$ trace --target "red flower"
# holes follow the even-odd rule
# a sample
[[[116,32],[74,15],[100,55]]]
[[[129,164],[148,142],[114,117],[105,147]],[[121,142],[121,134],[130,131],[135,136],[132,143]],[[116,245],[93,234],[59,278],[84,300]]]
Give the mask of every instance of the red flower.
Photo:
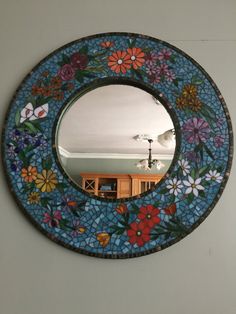
[[[122,215],[126,213],[128,210],[127,205],[125,204],[119,204],[117,208],[116,209],[117,213]]]
[[[71,59],[71,64],[73,68],[83,70],[85,69],[88,63],[88,59],[87,55],[83,54],[81,54],[78,52],[77,52],[72,55],[70,61]]]
[[[137,222],[133,222],[130,226],[130,228],[127,232],[128,237],[130,238],[129,241],[132,245],[133,244],[137,243],[138,246],[142,246],[147,242],[150,240],[150,228],[142,221],[138,223]]]
[[[164,209],[165,214],[167,215],[171,215],[175,214],[176,210],[176,204],[175,203],[168,206],[168,207]]]
[[[138,215],[138,218],[145,224],[150,228],[155,227],[153,226],[159,223],[160,223],[160,218],[157,216],[160,212],[160,210],[156,208],[152,205],[148,205],[140,208],[140,211]]]

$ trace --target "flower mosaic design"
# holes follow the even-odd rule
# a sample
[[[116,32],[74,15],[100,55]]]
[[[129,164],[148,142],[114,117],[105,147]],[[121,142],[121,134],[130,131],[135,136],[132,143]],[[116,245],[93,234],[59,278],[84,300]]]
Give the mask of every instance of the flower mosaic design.
[[[222,100],[200,70],[170,45],[135,35],[108,35],[75,43],[55,53],[40,65],[29,78],[25,88],[14,101],[14,108],[11,112],[4,141],[5,149],[5,163],[14,188],[24,208],[33,219],[51,237],[56,237],[67,246],[96,255],[108,256],[141,255],[154,249],[158,250],[183,237],[190,232],[199,218],[204,216],[214,197],[219,191],[225,176],[230,142],[225,112],[222,108]],[[133,82],[145,83],[149,87],[156,90],[157,94],[162,94],[170,104],[169,109],[174,111],[180,122],[181,128],[181,145],[178,152],[178,159],[173,166],[172,173],[167,174],[159,186],[148,195],[130,200],[119,200],[112,202],[106,202],[90,197],[75,189],[60,171],[51,153],[52,143],[52,125],[63,105],[79,89],[103,78],[124,78]]]
[[[41,174],[37,174],[37,177],[35,181],[36,187],[42,191],[40,192],[49,192],[53,191],[56,187],[56,185],[58,182],[56,175],[52,170],[48,170],[44,169],[43,170]]]

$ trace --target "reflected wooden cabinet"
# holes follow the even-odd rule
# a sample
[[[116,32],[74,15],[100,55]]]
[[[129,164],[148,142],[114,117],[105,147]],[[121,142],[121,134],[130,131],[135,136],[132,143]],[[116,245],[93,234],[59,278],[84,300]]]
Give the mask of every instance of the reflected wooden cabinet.
[[[112,199],[121,198],[126,198],[140,194],[154,187],[156,183],[160,181],[164,174],[155,174],[157,175],[149,174],[112,174],[90,173],[81,173],[80,175],[82,178],[82,188],[89,193],[98,196]]]

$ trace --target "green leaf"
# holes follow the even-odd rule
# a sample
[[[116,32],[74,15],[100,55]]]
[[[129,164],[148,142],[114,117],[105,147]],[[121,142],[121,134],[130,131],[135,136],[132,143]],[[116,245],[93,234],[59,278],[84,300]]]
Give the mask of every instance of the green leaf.
[[[199,194],[201,197],[205,197],[205,193],[202,189],[201,191],[200,189]]]
[[[20,125],[20,111],[19,109],[16,113],[15,118],[15,123],[17,127]]]
[[[67,185],[63,183],[58,183],[56,186],[56,187],[60,193],[64,193],[64,189],[67,188]]]
[[[139,208],[136,204],[132,203],[131,205],[132,207],[132,211],[131,209],[130,213],[138,214],[139,212]]]
[[[176,57],[173,55],[171,55],[169,59],[169,60],[173,65],[176,61]]]
[[[179,81],[177,78],[173,80],[174,85],[177,87],[178,87]]]
[[[76,70],[75,78],[78,82],[83,83],[84,79],[84,76],[82,71],[78,70],[77,72]]]
[[[24,151],[22,151],[24,150],[20,151],[18,155],[19,159],[23,162],[23,167],[25,167],[25,168],[29,166],[27,157],[26,156]]]
[[[191,177],[195,179],[196,173],[195,169],[193,168],[190,173]]]
[[[43,207],[46,207],[51,199],[52,198],[46,197],[42,198],[41,197],[40,202]]]
[[[60,229],[61,228],[64,230],[71,230],[72,228],[66,225],[70,222],[66,219],[61,219],[59,222]]]
[[[194,197],[193,193],[189,193],[191,194],[188,194],[187,199],[186,197],[188,204],[191,204],[193,201]]]
[[[131,48],[135,47],[136,43],[136,38],[133,40],[129,41],[129,47]]]
[[[203,176],[210,170],[211,166],[210,165],[206,165],[208,166],[205,166],[199,169],[199,176]]]
[[[204,148],[205,148],[207,154],[214,160],[215,158],[211,151],[210,150],[207,146],[208,145],[204,144]]]
[[[37,134],[39,130],[30,122],[26,121],[25,123],[24,121],[24,126],[32,133]]]
[[[197,76],[193,76],[191,82],[191,83],[195,85],[199,85],[203,83],[203,80],[201,79]]]
[[[82,47],[79,51],[80,54],[87,55],[88,53],[88,45],[86,45]]]
[[[162,188],[164,189],[160,190],[159,194],[160,192],[160,194],[164,194],[168,192],[169,190],[166,188]]]
[[[63,54],[62,56],[62,60],[64,64],[69,64],[70,63],[70,59],[67,55]]]
[[[49,155],[44,159],[42,161],[42,168],[48,170],[50,170],[52,166],[52,159],[50,155]]]
[[[171,193],[169,201],[172,203],[176,202],[175,201],[175,196],[176,195],[172,194]]]

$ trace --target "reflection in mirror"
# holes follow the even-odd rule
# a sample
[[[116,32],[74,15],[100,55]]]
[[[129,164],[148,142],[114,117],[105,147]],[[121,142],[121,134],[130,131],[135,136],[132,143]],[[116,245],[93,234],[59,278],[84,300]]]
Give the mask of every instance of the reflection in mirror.
[[[62,167],[75,183],[89,193],[98,196],[108,198],[126,198],[137,195],[153,188],[167,171],[173,158],[175,149],[175,137],[174,126],[171,118],[162,104],[150,94],[138,88],[126,85],[109,85],[95,89],[84,95],[73,103],[63,115],[57,133],[57,149]]]

